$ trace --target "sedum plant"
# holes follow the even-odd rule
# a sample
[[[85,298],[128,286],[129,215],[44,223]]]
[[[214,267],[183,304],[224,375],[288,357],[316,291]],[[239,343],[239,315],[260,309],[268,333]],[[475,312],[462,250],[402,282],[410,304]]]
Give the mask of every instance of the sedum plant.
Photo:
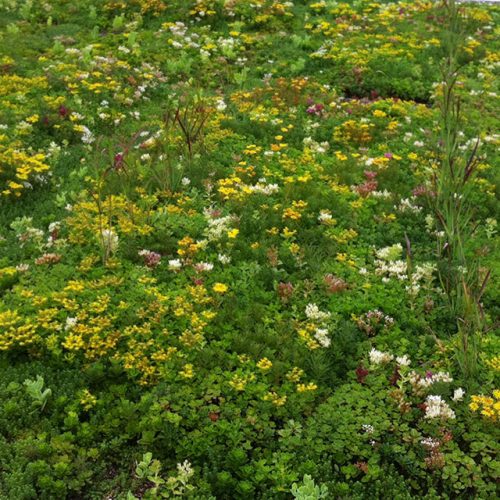
[[[328,489],[326,485],[316,485],[313,478],[309,475],[305,474],[302,483],[294,483],[292,486],[291,492],[294,498],[300,500],[319,500],[324,498],[328,498]]]

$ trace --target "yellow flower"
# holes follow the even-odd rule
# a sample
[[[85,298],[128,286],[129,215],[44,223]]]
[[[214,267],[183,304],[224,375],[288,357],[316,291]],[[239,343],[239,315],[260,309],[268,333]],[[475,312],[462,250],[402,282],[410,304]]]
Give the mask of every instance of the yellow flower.
[[[227,232],[228,237],[232,239],[235,239],[239,233],[239,229],[236,229],[236,228]]]
[[[480,411],[483,416],[490,420],[495,421],[499,420],[500,416],[500,390],[493,390],[493,397],[486,396],[480,395],[474,395],[471,397],[471,401],[468,407],[474,412]]]
[[[232,379],[233,380],[229,381],[229,385],[238,391],[243,391],[248,383],[254,380],[256,375],[252,374],[242,376],[235,374]]]
[[[280,397],[277,393],[273,391],[269,391],[268,393],[264,395],[262,399],[265,401],[270,401],[276,406],[282,406],[286,403],[287,397],[286,395]]]
[[[314,391],[316,390],[318,386],[315,384],[311,382],[307,384],[298,384],[297,387],[297,392],[305,392]]]
[[[184,378],[191,379],[189,378],[193,378],[194,374],[193,369],[193,365],[191,364],[185,364],[183,368],[183,370],[179,371],[179,375],[180,375]]]
[[[263,358],[257,363],[257,367],[262,370],[265,371],[269,370],[272,366],[272,362],[267,358]]]
[[[304,373],[304,371],[298,367],[294,367],[293,369],[286,374],[286,378],[289,380],[293,382],[298,382]]]
[[[86,389],[82,391],[82,392],[80,400],[80,404],[82,405],[85,410],[89,410],[95,406],[97,402],[97,398],[93,395],[92,395],[88,389]]]
[[[293,220],[299,220],[301,217],[301,213],[298,211],[292,208],[286,208],[283,212],[283,219],[288,218],[289,218]]]
[[[293,237],[297,232],[296,230],[291,230],[287,227],[285,227],[282,232],[283,237],[288,239],[289,238]]]
[[[222,283],[215,283],[212,289],[213,289],[213,291],[217,293],[222,294],[226,293],[228,290],[228,286]]]

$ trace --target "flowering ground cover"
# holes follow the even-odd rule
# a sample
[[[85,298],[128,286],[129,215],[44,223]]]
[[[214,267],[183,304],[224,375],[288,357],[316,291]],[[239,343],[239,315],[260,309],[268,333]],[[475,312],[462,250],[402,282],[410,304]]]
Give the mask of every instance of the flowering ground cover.
[[[0,495],[3,499],[120,499],[149,498],[236,499],[493,498],[498,493],[500,389],[497,203],[498,168],[498,5],[440,1],[128,0],[33,1],[0,0]]]

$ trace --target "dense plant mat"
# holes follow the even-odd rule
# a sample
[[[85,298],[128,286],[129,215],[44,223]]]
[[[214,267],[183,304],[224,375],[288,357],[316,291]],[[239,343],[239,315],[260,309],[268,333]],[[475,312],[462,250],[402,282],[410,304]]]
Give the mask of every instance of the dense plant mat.
[[[12,499],[255,498],[492,498],[497,494],[500,397],[499,387],[497,190],[498,180],[498,6],[460,3],[461,37],[452,38],[449,2],[217,0],[43,1],[0,0],[0,497]],[[453,207],[468,231],[460,254],[465,264],[453,269],[458,289],[449,287],[450,237],[439,204],[467,197],[467,213]],[[443,167],[462,157],[467,178],[442,198]],[[450,88],[459,107],[453,144],[441,102]],[[444,71],[450,42],[458,74],[451,86]],[[467,311],[475,311],[479,321],[467,321]],[[470,292],[472,271],[479,293]]]

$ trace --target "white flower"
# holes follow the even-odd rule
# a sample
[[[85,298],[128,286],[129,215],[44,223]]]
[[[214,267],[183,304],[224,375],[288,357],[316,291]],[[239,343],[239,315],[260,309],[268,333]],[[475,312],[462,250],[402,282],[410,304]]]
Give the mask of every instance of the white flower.
[[[181,183],[183,186],[187,186],[190,185],[191,181],[189,178],[185,177],[183,177],[181,181]]]
[[[78,320],[76,317],[68,317],[67,319],[66,317],[65,330],[67,331],[71,329],[77,324]]]
[[[382,248],[376,251],[376,256],[380,259],[386,261],[397,261],[401,257],[403,250],[402,245],[400,243]]]
[[[50,223],[48,227],[49,232],[53,232],[60,229],[61,223],[62,222],[56,221],[51,223]]]
[[[404,355],[404,356],[396,358],[396,362],[401,366],[409,366],[411,362],[411,361],[407,355]]]
[[[331,314],[328,312],[321,312],[316,304],[309,303],[306,307],[305,313],[308,319],[313,320],[320,321],[324,321],[330,318]]]
[[[440,396],[433,395],[429,395],[426,400],[426,409],[424,418],[429,419],[437,418],[448,419],[455,419],[455,414],[448,405]]]
[[[194,470],[192,467],[191,463],[187,460],[185,460],[182,464],[180,463],[177,464],[177,468],[179,475],[183,477],[185,479],[190,477],[194,474]]]
[[[180,259],[172,259],[168,261],[168,263],[169,269],[172,270],[176,271],[182,268],[182,263]]]
[[[412,371],[409,376],[410,376],[410,382],[414,387],[419,388],[425,389],[430,387],[434,384],[439,382],[446,383],[451,383],[453,380],[451,376],[447,372],[427,373],[424,377]]]
[[[363,431],[367,433],[368,434],[372,434],[374,431],[374,427],[372,425],[368,424],[363,424],[362,427]]]
[[[105,229],[101,231],[102,243],[105,251],[107,255],[115,253],[118,247],[119,239],[117,234],[111,229]]]
[[[461,401],[463,398],[465,394],[465,392],[463,388],[457,388],[459,389],[455,389],[453,397],[452,396],[453,401]]]
[[[82,142],[86,144],[90,144],[94,142],[95,141],[95,137],[94,136],[88,127],[84,126],[81,127],[82,133],[82,139],[81,137]]]
[[[370,361],[371,363],[376,365],[389,362],[393,359],[393,355],[389,353],[376,350],[376,349],[372,348],[369,354]]]
[[[213,210],[207,209],[203,212],[207,220],[208,226],[205,230],[205,234],[208,240],[212,241],[223,238],[226,234],[228,229],[232,225],[235,220],[235,217],[231,215],[220,217],[214,217]]]
[[[331,340],[328,334],[329,334],[328,330],[324,328],[317,328],[314,335],[315,338],[322,347],[326,348],[330,346],[331,342]]]
[[[212,270],[214,266],[212,263],[202,262],[195,264],[194,267],[198,272],[207,272]]]
[[[321,210],[319,215],[318,217],[318,221],[321,223],[326,223],[326,224],[332,221],[333,217],[331,213],[329,211],[325,210]]]
[[[430,437],[426,437],[428,438],[423,438],[420,442],[422,445],[423,446],[431,450],[436,448],[439,447],[440,443],[439,441]]]
[[[255,193],[269,195],[275,193],[279,191],[279,186],[276,184],[266,184],[266,182],[264,178],[263,180],[259,180],[259,183],[255,185],[247,186],[250,191]]]
[[[402,212],[407,212],[418,213],[422,211],[422,207],[417,206],[413,202],[415,201],[415,197],[410,198],[405,198],[401,199],[399,206],[395,206],[394,208]]]
[[[227,105],[223,99],[218,99],[217,102],[216,107],[217,111],[222,112],[227,108]]]
[[[223,264],[228,264],[231,262],[231,258],[229,256],[222,254],[218,254],[218,260]]]

